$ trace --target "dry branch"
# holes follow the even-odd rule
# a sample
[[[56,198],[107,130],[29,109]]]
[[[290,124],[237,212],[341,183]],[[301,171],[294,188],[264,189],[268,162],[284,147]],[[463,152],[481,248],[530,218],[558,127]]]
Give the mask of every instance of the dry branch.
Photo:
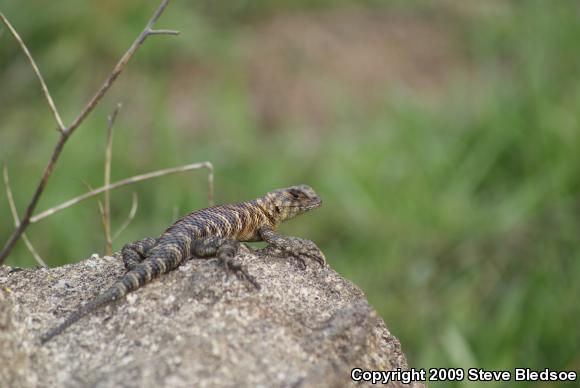
[[[20,46],[22,50],[25,54],[30,64],[40,83],[43,92],[56,121],[60,132],[65,132],[65,126],[56,107],[45,82],[34,60],[27,47],[17,32],[10,23],[4,15],[0,12],[0,18],[6,26]]]
[[[110,185],[110,177],[112,157],[113,131],[113,127],[117,116],[122,105],[119,102],[112,113],[108,118],[107,136],[106,140],[105,155],[104,186]],[[110,222],[110,192],[108,189],[104,194],[102,210],[103,224],[105,239],[105,250],[107,255],[112,255],[112,244]]]
[[[137,50],[149,35],[156,35],[161,33],[169,35],[174,35],[175,31],[157,30],[153,30],[153,26],[166,8],[170,0],[163,0],[149,21],[144,29],[116,65],[111,73],[100,88],[82,110],[73,122],[67,127],[60,131],[60,136],[52,152],[52,154],[45,168],[39,183],[25,211],[23,218],[0,252],[0,265],[10,253],[14,245],[24,232],[31,222],[31,218],[34,211],[58,160],[65,144],[68,139],[96,106],[126,66]],[[32,58],[22,42],[21,46],[30,60]],[[43,81],[41,81],[45,95],[49,96],[48,91]],[[40,73],[35,65],[33,61],[31,61],[38,77]],[[15,38],[21,43],[22,41],[16,33]],[[2,20],[6,23],[6,18],[2,14]],[[13,31],[9,23],[7,23],[8,28]],[[51,109],[55,106],[51,103]]]
[[[97,199],[97,206],[98,204],[99,213],[101,217],[101,224],[102,224],[105,236],[105,240],[107,241],[107,223],[105,219],[104,208],[103,204],[100,199]],[[89,191],[93,191],[93,187],[87,182],[83,180],[83,184],[86,186]],[[107,191],[104,192],[107,193]]]
[[[153,30],[152,28],[150,31],[149,29],[149,35],[179,35],[180,32],[175,30],[157,29]]]
[[[132,205],[129,214],[127,218],[119,228],[112,238],[112,241],[115,241],[126,228],[127,228],[134,218],[136,214],[138,207],[138,199],[137,195],[134,191],[132,194]]]
[[[34,223],[63,210],[78,203],[107,191],[116,189],[121,187],[157,177],[193,170],[204,168],[208,169],[208,200],[210,204],[213,204],[213,166],[210,162],[206,161],[207,162],[195,163],[177,167],[159,170],[135,176],[118,181],[109,185],[100,187],[77,197],[71,199],[61,204],[51,208],[30,218],[29,222]]]
[[[3,167],[3,175],[7,197],[11,211],[14,222],[14,226],[17,228],[20,222],[16,207],[14,200],[13,195],[10,184],[7,166],[5,164]],[[46,263],[38,253],[30,241],[25,233],[23,233],[23,239],[27,247],[32,255],[40,266],[47,268]]]
[[[144,29],[139,35],[127,51],[115,66],[112,72],[104,83],[65,132],[69,135],[73,132],[94,108],[124,69],[137,50],[149,35],[160,35],[159,31],[161,31],[166,35],[176,35],[180,33],[177,31],[157,30],[152,28],[165,9],[169,2],[169,0],[163,0],[162,2]]]

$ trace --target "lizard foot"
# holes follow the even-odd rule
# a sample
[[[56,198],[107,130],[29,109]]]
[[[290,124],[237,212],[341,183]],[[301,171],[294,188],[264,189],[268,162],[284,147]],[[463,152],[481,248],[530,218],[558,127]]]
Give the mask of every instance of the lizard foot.
[[[267,256],[282,259],[292,259],[296,261],[301,270],[305,270],[307,267],[306,261],[303,257],[292,255],[290,255],[280,248],[270,245],[263,248],[254,249],[254,254],[262,256]]]
[[[326,259],[324,254],[316,245],[313,241],[296,237],[285,237],[285,244],[282,246],[270,245],[265,248],[258,250],[258,252],[263,253],[277,257],[286,256],[290,256],[299,262],[302,269],[307,268],[306,259],[315,261],[322,267],[324,267],[326,263]]]
[[[260,287],[254,277],[250,275],[244,266],[234,260],[235,257],[241,247],[241,243],[237,241],[218,237],[210,237],[202,239],[196,240],[192,250],[193,257],[204,258],[217,257],[219,264],[224,268],[227,277],[230,273],[235,273],[238,278],[247,281],[259,291]]]
[[[226,276],[231,273],[235,273],[238,278],[247,281],[254,286],[255,289],[259,290],[260,286],[252,275],[250,275],[244,266],[234,260],[235,256],[238,251],[240,247],[240,242],[227,242],[222,245],[218,248],[217,255],[219,261],[224,268],[226,272]]]
[[[289,254],[303,261],[305,266],[304,258],[316,261],[323,268],[326,264],[326,260],[325,256],[321,250],[317,246],[313,241],[296,237],[289,237],[288,240],[290,244],[290,248],[291,249],[287,250]]]
[[[226,272],[226,276],[229,276],[230,273],[234,273],[239,279],[244,280],[250,283],[256,290],[260,290],[261,288],[259,284],[252,275],[250,275],[245,267],[241,264],[233,260],[233,257],[223,257],[218,257],[220,262]]]

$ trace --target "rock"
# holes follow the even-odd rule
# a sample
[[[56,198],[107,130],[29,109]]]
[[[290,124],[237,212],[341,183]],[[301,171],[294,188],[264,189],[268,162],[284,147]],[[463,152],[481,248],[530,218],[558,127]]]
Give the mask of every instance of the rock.
[[[361,290],[328,267],[322,268],[311,262],[304,271],[296,261],[253,254],[246,249],[237,257],[262,286],[260,292],[234,276],[227,278],[216,260],[190,260],[177,270],[163,276],[119,301],[84,318],[43,346],[39,344],[39,335],[63,320],[65,316],[109,286],[125,272],[123,264],[114,258],[94,256],[81,262],[52,269],[29,269],[14,271],[9,267],[0,265],[0,387],[224,387],[239,386],[262,387],[328,387],[357,385],[350,378],[351,369],[357,367],[367,370],[392,370],[408,368],[399,343],[368,303]],[[389,388],[403,385],[391,382]],[[416,382],[412,387],[423,387]]]

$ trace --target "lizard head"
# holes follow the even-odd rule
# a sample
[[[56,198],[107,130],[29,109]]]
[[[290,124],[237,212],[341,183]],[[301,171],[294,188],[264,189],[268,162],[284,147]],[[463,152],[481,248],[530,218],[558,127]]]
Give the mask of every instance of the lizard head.
[[[278,223],[291,219],[301,214],[321,206],[322,201],[311,187],[307,185],[298,185],[286,188],[274,190],[267,193],[263,198],[262,203],[274,220]]]

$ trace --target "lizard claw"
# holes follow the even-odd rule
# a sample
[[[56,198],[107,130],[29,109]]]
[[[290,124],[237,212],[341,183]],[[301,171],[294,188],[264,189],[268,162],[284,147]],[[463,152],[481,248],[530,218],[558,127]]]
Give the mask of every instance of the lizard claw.
[[[276,256],[284,255],[289,255],[291,256],[300,262],[302,269],[306,269],[307,265],[305,259],[314,260],[322,267],[324,267],[326,263],[326,259],[324,254],[316,245],[313,241],[296,237],[287,237],[285,240],[285,245],[281,247],[273,246],[271,245],[259,251],[269,254],[273,254]]]
[[[303,260],[306,258],[316,261],[321,267],[324,267],[326,263],[326,259],[323,253],[313,241],[296,237],[292,237],[288,239],[290,244],[290,249],[288,249],[288,253]]]

